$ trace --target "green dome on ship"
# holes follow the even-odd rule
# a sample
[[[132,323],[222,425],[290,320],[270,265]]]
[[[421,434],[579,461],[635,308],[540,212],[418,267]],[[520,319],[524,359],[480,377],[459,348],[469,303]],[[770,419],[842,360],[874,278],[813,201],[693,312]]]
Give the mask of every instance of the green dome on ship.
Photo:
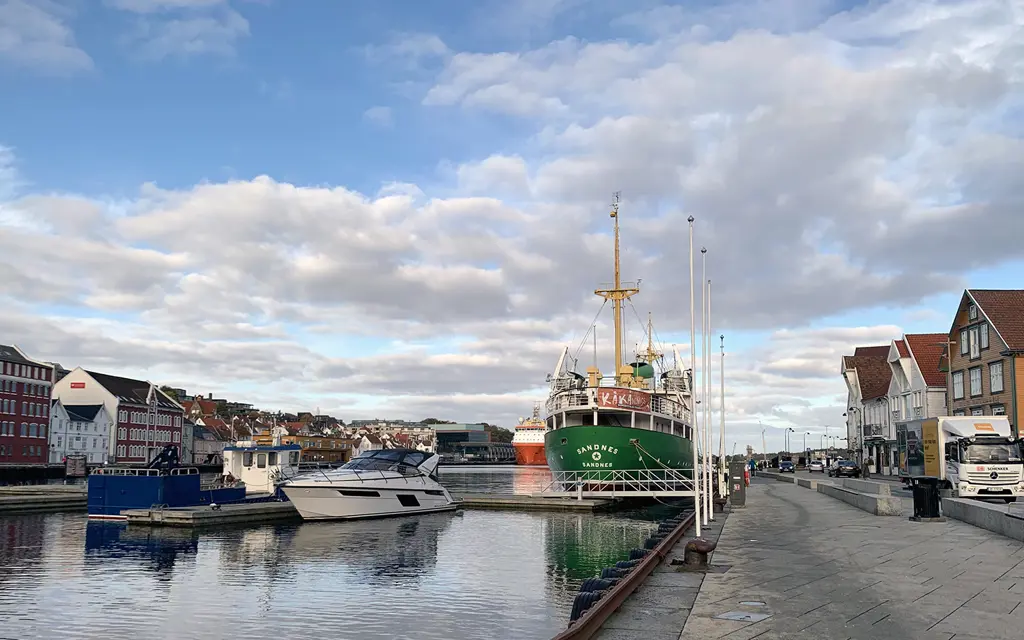
[[[651,364],[644,362],[636,362],[629,364],[633,370],[634,377],[649,379],[653,378],[655,374],[654,368]]]

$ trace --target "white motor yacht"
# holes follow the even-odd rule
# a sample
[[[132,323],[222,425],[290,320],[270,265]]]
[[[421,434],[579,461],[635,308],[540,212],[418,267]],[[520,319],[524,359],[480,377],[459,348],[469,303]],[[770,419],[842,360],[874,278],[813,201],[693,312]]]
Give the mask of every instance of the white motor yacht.
[[[408,449],[368,450],[337,469],[309,472],[293,478],[280,486],[304,520],[351,519],[385,517],[455,510],[459,505],[437,480],[436,473],[439,458],[437,454]]]

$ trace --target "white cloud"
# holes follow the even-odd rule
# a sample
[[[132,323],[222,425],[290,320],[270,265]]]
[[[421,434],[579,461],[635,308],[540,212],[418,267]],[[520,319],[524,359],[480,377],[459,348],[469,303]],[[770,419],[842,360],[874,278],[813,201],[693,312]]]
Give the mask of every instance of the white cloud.
[[[709,276],[715,281],[715,325],[729,336],[743,330],[769,332],[762,344],[728,356],[727,403],[731,425],[759,448],[758,422],[817,430],[841,420],[843,386],[838,374],[839,356],[860,344],[883,343],[899,334],[898,325],[821,329],[822,318],[885,306],[893,309],[892,323],[924,316],[920,301],[964,286],[966,270],[1021,259],[1023,149],[1010,119],[1022,103],[1019,32],[998,1],[967,0],[922,13],[910,3],[873,4],[829,20],[822,10],[807,16],[782,1],[758,3],[764,30],[717,10],[682,14],[679,28],[641,42],[564,37],[542,46],[491,53],[453,51],[435,35],[408,35],[365,51],[374,62],[401,61],[416,80],[432,80],[419,98],[432,117],[515,116],[526,134],[487,149],[475,158],[455,158],[446,185],[388,183],[373,195],[338,186],[301,186],[264,176],[171,190],[145,184],[129,203],[62,194],[7,193],[0,278],[16,305],[1,308],[0,329],[46,357],[121,369],[150,368],[177,384],[217,386],[217,380],[245,379],[273,402],[312,398],[326,408],[364,406],[371,394],[392,414],[503,421],[527,412],[563,344],[577,345],[600,305],[592,289],[611,278],[610,192],[622,189],[623,276],[644,279],[636,311],[652,310],[658,331],[673,341],[688,333],[687,215],[697,217],[697,244],[708,246]],[[120,318],[75,325],[49,308],[80,308],[82,316]],[[949,310],[933,311],[939,331]],[[935,247],[956,247],[957,261]]]
[[[225,4],[227,0],[105,0],[106,4],[114,8],[141,14],[154,13],[169,10],[207,8]]]
[[[364,120],[376,126],[384,128],[390,128],[394,125],[393,116],[393,111],[390,107],[384,106],[375,106],[366,110],[363,114]]]
[[[90,70],[94,67],[91,57],[76,44],[73,31],[68,24],[70,16],[64,6],[45,0],[7,0],[0,5],[0,61],[6,60],[14,65],[44,72],[62,74]]]
[[[208,55],[226,57],[235,55],[239,41],[250,34],[249,21],[224,0],[109,0],[108,4],[115,8],[139,15],[132,30],[125,36],[125,41],[147,59],[160,60],[170,57],[187,57]]]

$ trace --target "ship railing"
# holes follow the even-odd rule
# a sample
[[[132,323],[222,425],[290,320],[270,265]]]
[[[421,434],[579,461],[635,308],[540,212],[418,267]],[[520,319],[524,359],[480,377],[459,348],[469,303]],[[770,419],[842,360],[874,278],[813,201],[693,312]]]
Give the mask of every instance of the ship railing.
[[[695,493],[693,480],[689,477],[690,471],[686,469],[661,468],[657,469],[552,471],[552,480],[539,495],[549,496],[575,497],[579,499],[602,497],[693,497]]]
[[[546,404],[546,408],[549,414],[571,409],[584,407],[590,407],[590,402],[589,395],[585,392],[579,393],[565,393],[559,394],[549,399]]]
[[[669,416],[689,423],[691,417],[689,411],[680,403],[672,399],[660,396],[652,396],[652,401],[651,406],[653,412]]]
[[[548,399],[545,406],[548,414],[579,408],[592,407],[589,394],[583,393],[562,393]],[[670,417],[688,423],[691,419],[690,411],[681,403],[673,399],[661,396],[651,395],[651,408],[652,412]]]

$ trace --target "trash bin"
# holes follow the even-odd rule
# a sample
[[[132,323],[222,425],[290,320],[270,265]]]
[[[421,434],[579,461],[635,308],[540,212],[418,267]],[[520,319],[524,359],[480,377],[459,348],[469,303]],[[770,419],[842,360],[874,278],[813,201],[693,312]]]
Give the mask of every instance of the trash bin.
[[[941,516],[940,511],[939,477],[917,476],[911,479],[915,519],[936,519]]]

